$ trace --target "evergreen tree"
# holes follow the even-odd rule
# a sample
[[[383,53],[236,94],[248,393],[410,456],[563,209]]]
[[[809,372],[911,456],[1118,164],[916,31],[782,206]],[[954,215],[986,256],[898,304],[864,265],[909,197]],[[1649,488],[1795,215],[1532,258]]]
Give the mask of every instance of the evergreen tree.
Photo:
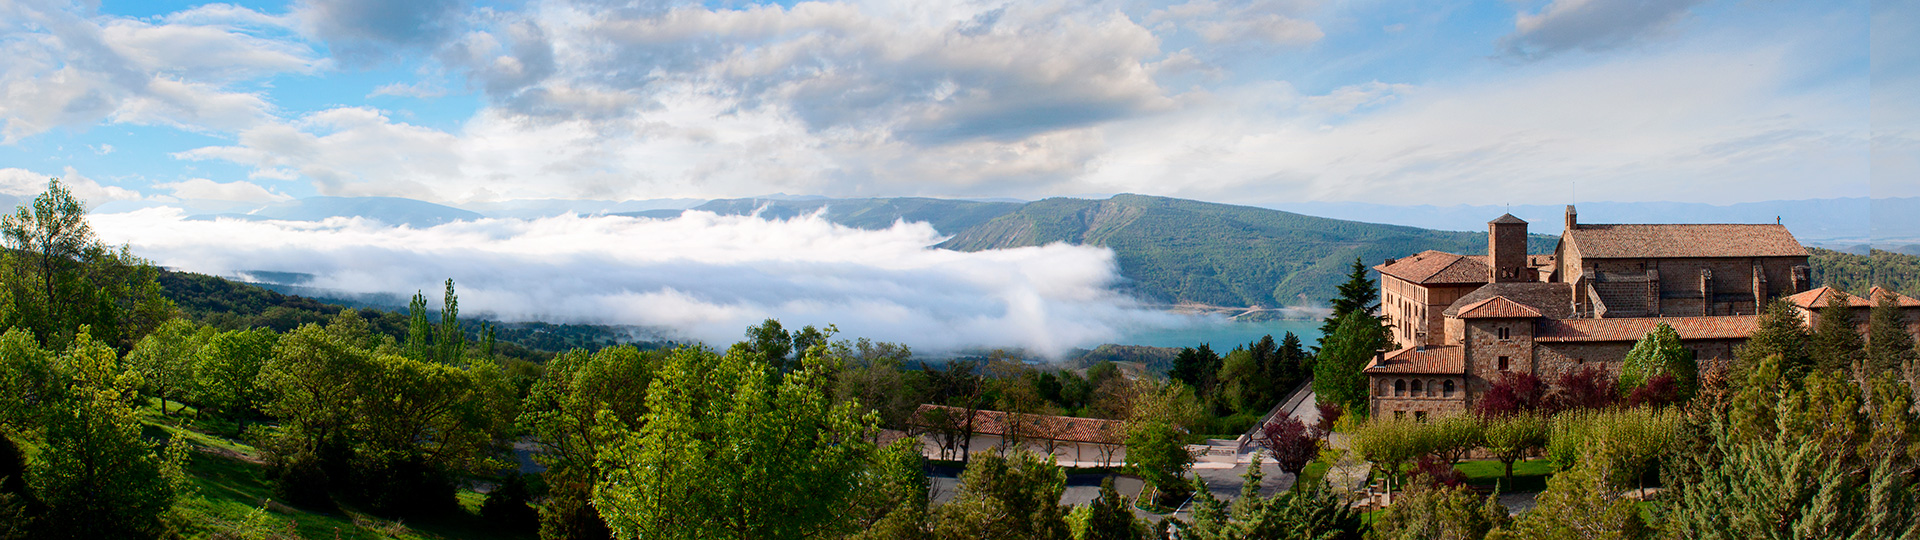
[[[1783,299],[1774,299],[1759,314],[1756,330],[1749,335],[1747,341],[1736,352],[1736,363],[1728,378],[1737,381],[1744,380],[1748,371],[1769,357],[1776,357],[1783,374],[1794,379],[1805,374],[1810,364],[1806,351],[1807,331],[1795,307]]]
[[[1375,317],[1359,312],[1352,312],[1341,319],[1337,328],[1322,341],[1322,348],[1316,359],[1313,386],[1318,402],[1342,405],[1350,411],[1366,411],[1368,392],[1366,378],[1362,371],[1379,351],[1390,345],[1387,328]]]
[[[1650,531],[1638,513],[1633,500],[1624,497],[1608,484],[1607,473],[1599,460],[1583,460],[1582,464],[1548,479],[1548,490],[1539,495],[1536,506],[1520,516],[1508,526],[1496,530],[1487,536],[1487,540],[1635,540],[1649,537]]]
[[[1065,475],[1061,468],[1029,452],[1021,451],[1008,458],[984,453],[970,462],[961,477],[961,488],[953,500],[935,509],[934,537],[943,540],[966,540],[992,538],[1043,540],[1067,540],[1070,534],[1066,520],[1066,509],[1058,502],[1065,489]]]
[[[433,329],[427,315],[427,303],[423,293],[417,291],[415,296],[411,300],[408,307],[409,321],[406,338],[406,356],[417,361],[432,361],[435,355],[435,347],[433,343]]]
[[[1358,312],[1371,317],[1375,315],[1380,306],[1378,285],[1369,275],[1370,270],[1365,266],[1360,258],[1356,257],[1351,266],[1347,281],[1338,287],[1338,296],[1330,300],[1331,314],[1326,318],[1321,329],[1322,336],[1333,335],[1342,319],[1351,313]]]
[[[1852,308],[1842,294],[1832,294],[1827,305],[1819,309],[1819,316],[1811,337],[1811,355],[1814,367],[1826,371],[1849,370],[1865,349]]]
[[[1915,358],[1915,342],[1900,308],[1892,293],[1882,296],[1871,311],[1869,321],[1868,346],[1870,371],[1874,373],[1896,372]]]
[[[1371,538],[1382,540],[1481,540],[1492,530],[1510,522],[1506,508],[1500,505],[1496,494],[1481,495],[1464,486],[1451,487],[1435,484],[1416,486],[1395,497],[1393,504],[1373,525]]]
[[[1183,348],[1176,356],[1167,374],[1170,379],[1180,381],[1195,389],[1202,396],[1209,395],[1214,389],[1217,376],[1222,366],[1222,359],[1205,343],[1196,348]]]
[[[1130,501],[1120,495],[1114,487],[1113,476],[1103,477],[1099,497],[1089,503],[1090,510],[1086,524],[1085,534],[1075,540],[1140,540],[1147,537],[1145,525],[1138,520],[1133,514]]]

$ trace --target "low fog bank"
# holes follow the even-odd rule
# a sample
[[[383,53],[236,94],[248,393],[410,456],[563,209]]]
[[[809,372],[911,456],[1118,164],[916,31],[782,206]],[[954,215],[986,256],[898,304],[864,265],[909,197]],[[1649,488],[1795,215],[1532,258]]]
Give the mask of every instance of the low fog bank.
[[[93,225],[106,242],[130,244],[135,253],[164,266],[226,277],[252,271],[297,272],[316,276],[302,286],[363,294],[425,292],[436,300],[444,279],[456,279],[463,313],[514,321],[627,325],[672,329],[678,338],[722,345],[740,340],[745,327],[772,316],[789,326],[836,324],[842,336],[901,342],[930,353],[979,348],[1018,348],[1055,357],[1071,349],[1117,341],[1130,333],[1210,324],[1215,318],[1155,310],[1112,290],[1121,279],[1109,249],[1061,244],[968,253],[931,248],[945,238],[925,223],[898,223],[884,230],[862,230],[836,225],[817,215],[780,220],[690,212],[671,220],[608,216],[462,221],[424,228],[394,227],[359,218],[334,218],[319,222],[216,220],[189,220],[181,209],[162,207],[93,215]]]

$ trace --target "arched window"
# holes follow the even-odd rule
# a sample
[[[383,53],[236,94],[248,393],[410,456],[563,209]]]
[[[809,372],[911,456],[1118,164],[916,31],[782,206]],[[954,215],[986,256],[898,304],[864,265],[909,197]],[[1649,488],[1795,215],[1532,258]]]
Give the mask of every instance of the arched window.
[[[1403,378],[1399,380],[1395,380],[1394,385],[1394,396],[1401,396],[1405,395],[1406,389],[1406,382]]]
[[[1437,386],[1435,382],[1430,379],[1426,384],[1426,391],[1428,397],[1434,397],[1438,390]]]
[[[1449,379],[1444,381],[1443,386],[1443,397],[1451,397],[1455,391],[1455,382]]]
[[[1411,382],[1411,390],[1413,396],[1420,396],[1423,392],[1423,385],[1421,380],[1416,379]]]

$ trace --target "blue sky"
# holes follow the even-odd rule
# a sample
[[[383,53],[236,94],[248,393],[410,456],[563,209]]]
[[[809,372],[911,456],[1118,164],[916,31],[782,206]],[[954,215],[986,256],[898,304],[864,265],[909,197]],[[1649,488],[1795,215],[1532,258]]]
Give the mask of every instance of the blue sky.
[[[311,195],[402,196],[453,204],[525,198],[633,199],[742,197],[780,192],[844,196],[1040,197],[1131,192],[1253,204],[1314,200],[1417,204],[1560,203],[1575,197],[1623,201],[1735,202],[1844,196],[1920,196],[1916,67],[1912,3],[1671,0],[1314,1],[1132,1],[693,3],[566,0],[513,2],[330,0],[212,4],[191,2],[0,0],[0,194],[31,194],[50,176],[63,176],[91,200],[267,202]]]

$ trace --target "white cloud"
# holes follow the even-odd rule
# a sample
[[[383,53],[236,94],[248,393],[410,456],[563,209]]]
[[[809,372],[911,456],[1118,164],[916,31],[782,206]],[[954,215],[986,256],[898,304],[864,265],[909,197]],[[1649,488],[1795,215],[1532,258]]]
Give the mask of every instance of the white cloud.
[[[902,342],[930,352],[967,347],[1023,347],[1047,354],[1112,340],[1131,330],[1192,323],[1190,319],[1144,308],[1110,289],[1118,278],[1110,250],[1062,245],[965,253],[930,248],[943,238],[926,224],[902,224],[876,231],[839,227],[817,216],[781,221],[693,212],[672,220],[571,216],[531,220],[480,220],[421,229],[391,228],[360,220],[335,219],[322,223],[219,221],[187,221],[178,209],[158,208],[93,216],[94,225],[105,240],[130,243],[135,251],[159,264],[215,274],[271,269],[316,274],[313,285],[350,291],[410,294],[455,278],[466,313],[490,313],[507,319],[627,324],[668,328],[678,335],[721,345],[736,341],[745,327],[772,316],[792,326],[836,324],[847,335]]]
[[[168,190],[175,197],[182,199],[199,199],[219,201],[248,202],[274,202],[292,200],[290,196],[273,192],[256,184],[243,181],[222,183],[203,178],[194,178],[179,182],[159,184],[154,187]]]
[[[60,2],[0,3],[0,32],[9,36],[0,43],[0,94],[0,143],[9,143],[61,126],[85,126],[104,121],[167,125],[195,131],[240,129],[269,118],[273,108],[260,93],[233,90],[229,84],[277,73],[313,71],[323,64],[309,49],[297,43],[261,35],[246,25],[271,24],[273,18],[232,6],[192,10],[177,18],[156,24],[131,19],[90,16],[87,7]]]
[[[81,174],[72,167],[66,167],[61,175],[49,175],[18,168],[0,168],[0,195],[8,195],[27,201],[46,191],[50,179],[57,177],[75,197],[80,199],[90,208],[114,201],[138,200],[143,197],[135,191],[115,186],[103,185]]]
[[[427,99],[445,96],[447,91],[432,81],[419,81],[414,83],[391,83],[379,86],[367,95],[368,98],[383,96],[410,97]]]

